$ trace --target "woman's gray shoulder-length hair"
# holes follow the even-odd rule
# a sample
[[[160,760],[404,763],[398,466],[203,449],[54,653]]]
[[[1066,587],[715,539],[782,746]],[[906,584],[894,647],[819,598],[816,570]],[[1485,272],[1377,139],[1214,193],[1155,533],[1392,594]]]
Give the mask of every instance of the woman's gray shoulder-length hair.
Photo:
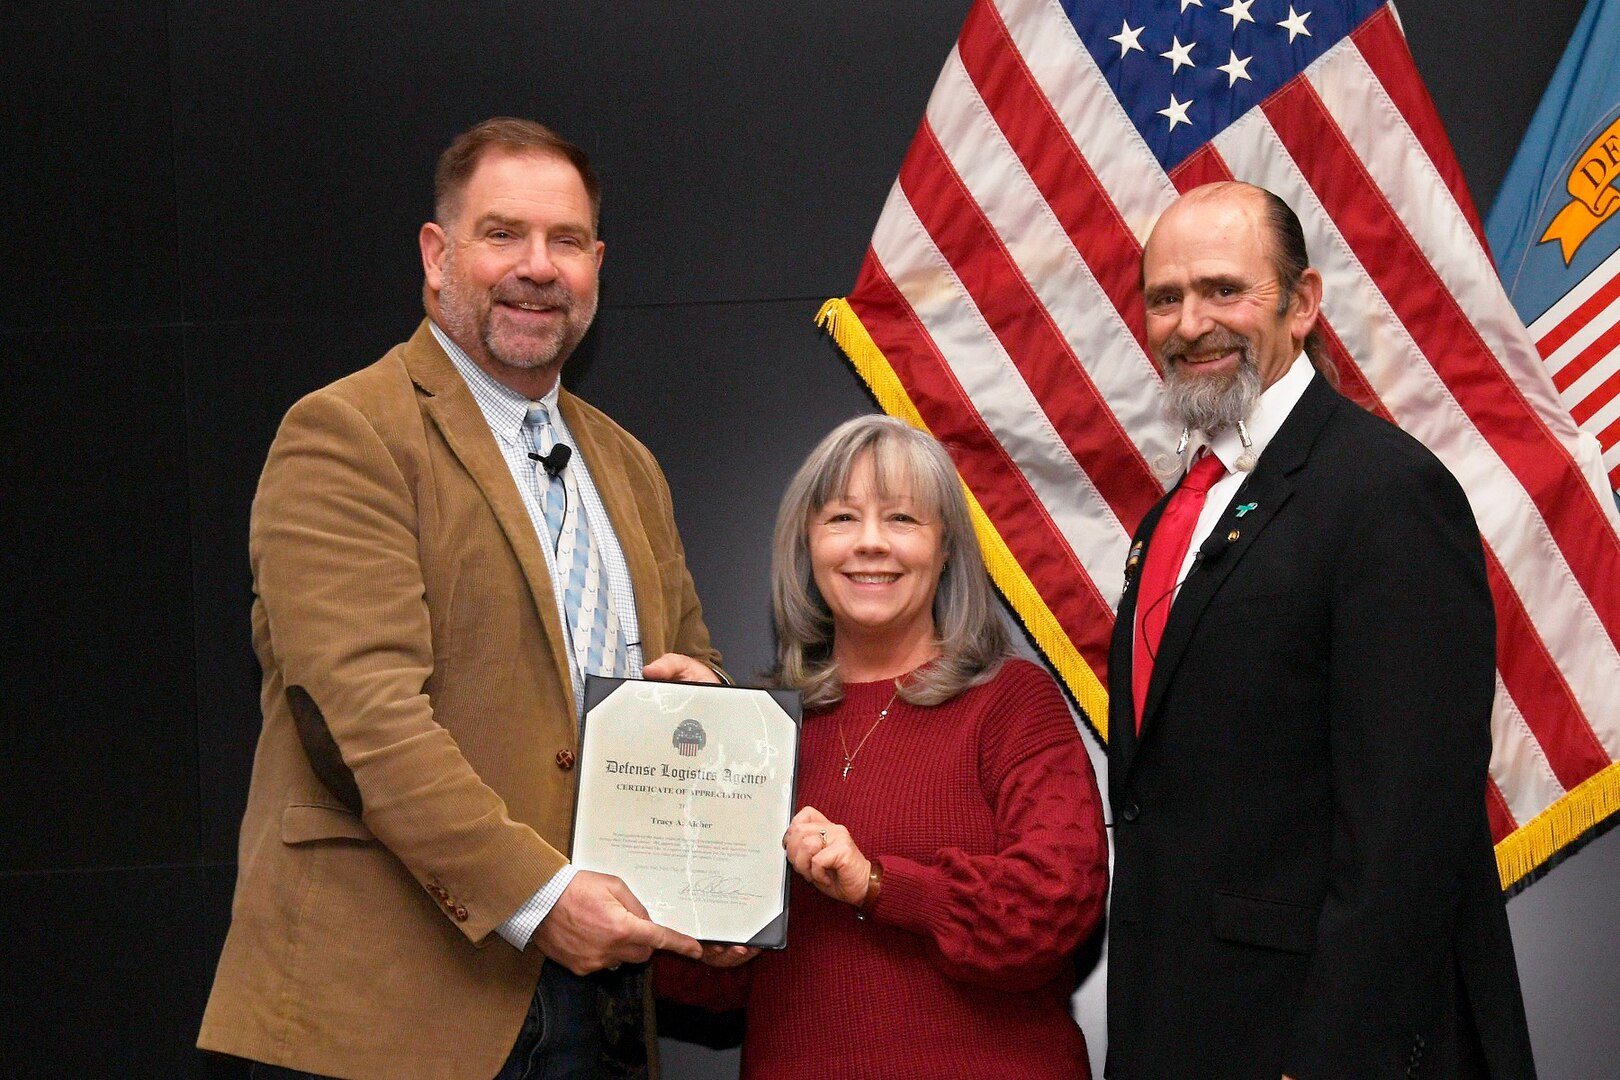
[[[806,535],[812,516],[829,502],[846,494],[853,467],[863,455],[872,455],[875,482],[882,496],[907,485],[922,514],[936,517],[942,526],[941,545],[945,559],[932,610],[940,655],[900,689],[902,699],[916,705],[936,705],[994,676],[1011,647],[993,595],[957,472],[943,447],[931,436],[891,417],[871,415],[847,421],[826,436],[796,473],[783,496],[775,528],[772,556],[772,597],[778,647],[773,679],[781,686],[800,690],[806,707],[824,707],[842,699],[842,679],[832,656],[833,617],[814,580]]]

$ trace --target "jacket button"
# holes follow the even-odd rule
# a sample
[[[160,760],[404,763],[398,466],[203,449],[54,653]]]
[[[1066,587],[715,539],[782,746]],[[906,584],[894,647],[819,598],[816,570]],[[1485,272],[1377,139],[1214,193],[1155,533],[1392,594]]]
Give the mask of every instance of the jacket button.
[[[468,910],[464,906],[458,905],[454,909],[454,916],[459,921],[465,922],[469,916]]]
[[[1122,817],[1127,822],[1133,822],[1138,819],[1140,812],[1139,806],[1134,800],[1126,804],[1122,810]]]
[[[556,764],[561,771],[568,771],[572,770],[575,764],[575,756],[573,752],[567,749],[563,749],[558,751],[555,757]]]

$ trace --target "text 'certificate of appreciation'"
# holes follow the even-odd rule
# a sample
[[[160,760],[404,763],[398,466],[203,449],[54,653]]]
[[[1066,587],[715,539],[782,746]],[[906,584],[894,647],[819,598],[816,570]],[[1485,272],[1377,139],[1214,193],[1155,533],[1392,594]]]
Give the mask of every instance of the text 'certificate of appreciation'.
[[[801,710],[797,693],[715,685],[587,677],[572,860],[578,867],[621,877],[656,922],[705,941],[780,948],[785,944],[788,868],[781,840],[792,817]]]

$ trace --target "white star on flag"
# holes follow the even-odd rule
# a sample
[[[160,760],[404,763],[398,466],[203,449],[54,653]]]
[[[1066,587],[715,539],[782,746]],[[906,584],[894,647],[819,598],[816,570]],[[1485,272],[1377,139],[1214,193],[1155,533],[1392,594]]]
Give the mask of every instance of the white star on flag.
[[[1289,33],[1289,43],[1292,44],[1297,36],[1312,36],[1310,31],[1306,28],[1305,22],[1312,12],[1307,11],[1302,13],[1296,14],[1294,7],[1290,4],[1288,17],[1276,25],[1286,28]]]
[[[1166,116],[1169,122],[1169,130],[1173,131],[1177,124],[1191,124],[1186,114],[1193,101],[1179,102],[1172,92],[1169,107],[1157,111],[1159,115]]]
[[[1229,88],[1233,86],[1238,79],[1253,81],[1247,72],[1247,66],[1253,57],[1238,58],[1235,51],[1231,51],[1228,64],[1220,66],[1216,69],[1227,74],[1229,78]]]
[[[1202,0],[1181,0],[1180,5],[1180,9],[1183,14],[1189,6],[1197,6],[1202,7]]]
[[[1173,64],[1172,74],[1179,71],[1182,66],[1192,67],[1196,66],[1190,57],[1190,53],[1197,43],[1192,41],[1185,45],[1179,42],[1179,37],[1173,37],[1173,43],[1171,49],[1159,55],[1171,60]]]
[[[1246,21],[1252,23],[1256,22],[1249,11],[1255,0],[1233,0],[1228,7],[1221,9],[1221,13],[1229,15],[1232,19],[1234,33],[1240,22]]]
[[[1120,45],[1122,59],[1130,50],[1145,51],[1139,43],[1139,38],[1146,25],[1132,29],[1127,20],[1122,20],[1122,29],[1120,34],[1107,39]]]

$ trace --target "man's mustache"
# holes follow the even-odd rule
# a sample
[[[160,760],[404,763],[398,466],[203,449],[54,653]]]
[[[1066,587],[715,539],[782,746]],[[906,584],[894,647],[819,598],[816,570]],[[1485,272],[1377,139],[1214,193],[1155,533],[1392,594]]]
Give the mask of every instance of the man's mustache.
[[[574,299],[571,293],[561,284],[554,283],[549,285],[526,286],[519,284],[512,284],[499,287],[493,294],[493,298],[497,303],[512,304],[525,304],[536,306],[555,308],[565,311],[572,311]]]
[[[1246,352],[1250,345],[1249,339],[1229,329],[1217,329],[1208,332],[1190,341],[1173,332],[1160,348],[1160,359],[1167,361],[1180,360],[1190,353],[1225,351],[1236,349]]]

